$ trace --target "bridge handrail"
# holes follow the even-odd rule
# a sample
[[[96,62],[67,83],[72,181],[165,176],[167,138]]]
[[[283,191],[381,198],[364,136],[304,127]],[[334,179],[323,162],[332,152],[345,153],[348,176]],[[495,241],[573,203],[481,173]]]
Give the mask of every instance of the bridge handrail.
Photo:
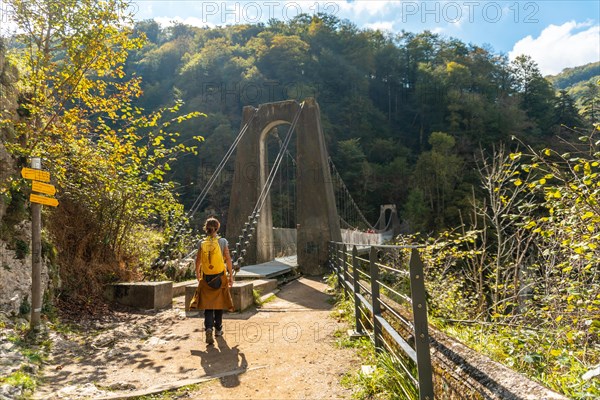
[[[385,249],[419,249],[427,247],[424,245],[381,245],[377,244],[377,245],[359,243],[339,242],[335,241],[331,241],[330,243],[338,245],[354,246],[367,247],[373,247]]]
[[[338,279],[338,286],[345,298],[353,297],[354,303],[354,317],[357,334],[368,334],[378,352],[386,349],[397,359],[401,352],[417,365],[417,377],[415,377],[403,366],[404,370],[409,374],[410,379],[417,383],[419,390],[419,399],[424,400],[434,398],[431,360],[429,342],[426,296],[424,282],[423,264],[418,250],[425,247],[421,245],[371,245],[337,242],[329,242],[329,262]],[[403,300],[410,300],[412,308],[412,321],[406,320],[400,311],[390,307],[391,300],[385,299],[380,293],[380,286],[389,287],[381,282],[379,273],[381,268],[393,274],[395,269],[383,268],[378,259],[378,251],[386,251],[391,249],[411,251],[407,272],[410,280],[411,296],[402,295]],[[358,258],[359,247],[369,249],[368,274],[360,270],[360,260],[367,260]],[[415,330],[407,333],[411,338],[404,338],[394,326],[397,321]],[[370,291],[365,287],[370,283]],[[390,345],[390,339],[396,345]],[[414,345],[408,344],[412,341]]]

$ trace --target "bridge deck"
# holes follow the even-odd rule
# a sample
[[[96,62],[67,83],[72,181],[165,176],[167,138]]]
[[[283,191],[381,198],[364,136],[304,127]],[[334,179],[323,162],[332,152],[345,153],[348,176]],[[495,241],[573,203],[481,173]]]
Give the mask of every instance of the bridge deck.
[[[235,277],[239,279],[258,279],[271,278],[291,272],[293,269],[298,267],[297,256],[291,256],[278,258],[272,261],[256,265],[251,265],[242,267]]]

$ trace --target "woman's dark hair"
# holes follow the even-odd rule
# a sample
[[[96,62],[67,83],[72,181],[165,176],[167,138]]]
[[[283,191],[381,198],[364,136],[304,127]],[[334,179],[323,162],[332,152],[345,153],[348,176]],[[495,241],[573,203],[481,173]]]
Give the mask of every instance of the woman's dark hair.
[[[206,220],[206,221],[203,228],[206,233],[210,235],[211,235],[219,229],[220,225],[219,221],[215,218],[211,217]]]

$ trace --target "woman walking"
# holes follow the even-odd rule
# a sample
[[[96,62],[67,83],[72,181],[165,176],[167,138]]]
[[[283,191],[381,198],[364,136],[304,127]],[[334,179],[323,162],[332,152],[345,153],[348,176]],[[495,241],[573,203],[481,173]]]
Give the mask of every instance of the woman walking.
[[[197,309],[204,310],[204,323],[206,334],[206,344],[214,344],[213,332],[217,336],[223,335],[223,310],[234,310],[229,289],[233,284],[232,263],[228,247],[228,241],[224,238],[220,238],[217,233],[221,225],[216,218],[212,217],[206,220],[204,227],[207,237],[200,242],[195,264],[196,268],[196,275],[199,282],[200,297]]]

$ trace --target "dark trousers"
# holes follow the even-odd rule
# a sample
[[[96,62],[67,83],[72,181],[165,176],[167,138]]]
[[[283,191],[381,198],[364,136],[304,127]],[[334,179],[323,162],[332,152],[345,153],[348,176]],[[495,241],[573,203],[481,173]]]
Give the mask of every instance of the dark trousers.
[[[206,330],[216,328],[216,330],[222,330],[222,325],[223,311],[222,309],[218,310],[212,310],[206,309],[204,313],[205,320],[204,321],[204,325]]]

